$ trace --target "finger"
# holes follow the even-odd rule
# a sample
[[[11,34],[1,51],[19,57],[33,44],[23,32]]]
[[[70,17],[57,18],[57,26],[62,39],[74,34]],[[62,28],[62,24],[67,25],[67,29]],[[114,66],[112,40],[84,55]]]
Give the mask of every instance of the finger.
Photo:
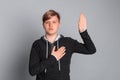
[[[84,14],[82,12],[80,16],[81,18],[80,17],[81,24],[86,25],[86,18]]]
[[[64,49],[63,48],[62,53],[65,53],[66,49]]]
[[[52,52],[54,52],[56,47],[55,45],[52,50]]]
[[[86,19],[85,15],[82,13],[80,13],[79,20],[79,21],[83,21],[81,20]]]
[[[80,13],[79,20],[79,22],[84,15],[83,13]]]
[[[65,48],[65,46],[61,46],[60,48]]]
[[[62,54],[67,50],[65,49],[60,49],[59,52],[61,54]]]
[[[65,47],[63,46],[58,49],[61,50],[65,49]]]
[[[80,15],[80,19],[85,19],[86,18],[84,14],[82,12]]]
[[[61,54],[60,59],[67,53],[63,52],[65,53]]]

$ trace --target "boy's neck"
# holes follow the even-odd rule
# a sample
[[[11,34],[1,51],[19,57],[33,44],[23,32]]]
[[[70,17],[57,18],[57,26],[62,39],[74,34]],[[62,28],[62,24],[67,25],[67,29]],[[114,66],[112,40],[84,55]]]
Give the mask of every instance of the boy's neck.
[[[52,43],[54,43],[55,39],[57,38],[58,34],[50,35],[46,34],[45,36],[48,41]]]

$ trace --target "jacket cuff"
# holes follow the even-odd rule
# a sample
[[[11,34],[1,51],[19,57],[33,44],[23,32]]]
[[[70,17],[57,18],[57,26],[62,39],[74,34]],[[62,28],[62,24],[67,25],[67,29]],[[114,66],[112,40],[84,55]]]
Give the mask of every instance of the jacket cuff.
[[[83,31],[85,32],[80,33],[81,37],[84,38],[90,38],[87,30]]]
[[[80,32],[79,30],[80,35],[83,35],[88,34],[87,30],[83,31],[85,32]]]

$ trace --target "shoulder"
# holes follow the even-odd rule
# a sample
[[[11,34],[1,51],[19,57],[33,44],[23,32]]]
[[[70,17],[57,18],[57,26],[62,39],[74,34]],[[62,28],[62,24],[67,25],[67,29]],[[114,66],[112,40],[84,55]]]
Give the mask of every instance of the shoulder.
[[[33,43],[33,46],[37,46],[42,45],[44,41],[42,37],[40,39],[36,39]]]
[[[41,40],[41,39],[36,39],[33,43],[33,44],[37,44],[42,41]]]
[[[61,41],[66,42],[69,43],[67,42],[73,43],[75,40],[73,38],[69,37],[65,37],[61,38]]]

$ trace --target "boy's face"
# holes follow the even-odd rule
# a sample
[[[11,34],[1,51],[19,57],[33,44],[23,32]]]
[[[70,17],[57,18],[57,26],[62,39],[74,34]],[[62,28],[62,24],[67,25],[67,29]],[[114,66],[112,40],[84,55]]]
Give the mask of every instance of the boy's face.
[[[46,34],[51,35],[57,34],[58,32],[58,30],[60,26],[60,22],[58,18],[56,17],[58,16],[52,16],[50,19],[46,20],[43,24],[43,26],[45,30]]]

